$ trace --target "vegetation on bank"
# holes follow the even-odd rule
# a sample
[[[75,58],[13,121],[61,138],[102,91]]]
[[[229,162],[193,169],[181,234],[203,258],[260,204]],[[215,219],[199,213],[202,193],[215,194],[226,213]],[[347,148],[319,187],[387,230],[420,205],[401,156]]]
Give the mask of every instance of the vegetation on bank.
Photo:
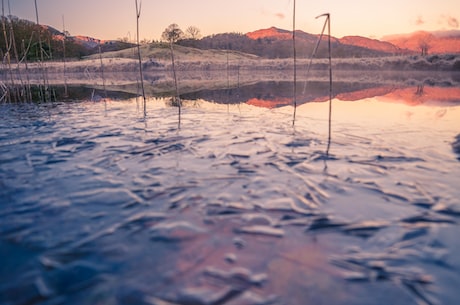
[[[68,58],[80,59],[89,55],[98,53],[99,49],[99,42],[103,52],[112,51],[133,47],[133,43],[118,41],[102,41],[86,37],[79,37],[73,36],[67,31],[61,32],[49,26],[44,26],[28,20],[20,19],[14,16],[0,16],[2,25],[4,25],[4,34],[0,36],[0,51],[2,58],[9,52],[13,54],[12,50],[16,50],[18,54],[19,60],[26,59],[30,61],[39,60],[41,56],[40,54],[39,39],[42,43],[42,47],[45,56],[44,60],[56,60],[63,59],[64,55]],[[65,46],[63,42],[65,39]],[[4,39],[6,38],[8,43]]]
[[[249,54],[236,51],[212,49],[208,50],[203,50],[175,45],[174,49],[176,61],[175,67],[178,71],[195,70],[233,70],[242,69],[265,70],[285,70],[293,68],[293,62],[291,58],[275,59],[268,59]],[[379,71],[383,70],[396,71],[455,71],[460,72],[460,54],[435,54],[426,56],[416,55],[404,55],[360,58],[332,58],[332,65],[334,70],[372,70]],[[149,71],[170,69],[170,50],[168,44],[158,43],[141,46],[141,53],[144,60],[144,70]],[[134,59],[135,53],[130,49],[104,53],[104,57],[113,61],[117,58]],[[326,58],[319,58],[312,61],[311,70],[328,70],[328,62]],[[301,58],[296,61],[299,70],[306,70],[310,60],[306,58]],[[96,55],[87,57],[95,60]]]

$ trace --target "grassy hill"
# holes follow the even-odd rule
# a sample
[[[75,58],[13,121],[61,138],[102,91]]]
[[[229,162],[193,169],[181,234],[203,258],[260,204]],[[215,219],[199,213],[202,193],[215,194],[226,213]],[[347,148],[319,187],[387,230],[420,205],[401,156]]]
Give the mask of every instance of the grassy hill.
[[[293,68],[293,58],[269,59],[238,51],[215,49],[200,49],[178,45],[174,45],[174,54],[176,62],[176,69],[180,71],[209,70],[228,70],[235,71],[241,69],[264,70],[270,71],[289,70]],[[460,54],[441,54],[424,56],[416,55],[405,55],[363,58],[332,58],[333,70],[371,70],[380,71],[384,70],[401,71],[409,71],[413,70],[426,71],[460,71]],[[141,46],[141,55],[143,62],[144,71],[171,70],[171,57],[169,45],[162,43],[154,43]],[[131,59],[131,68],[125,67],[124,70],[130,71],[137,70],[137,48],[131,48],[118,51],[102,53],[102,57],[106,59],[125,59]],[[327,59],[319,58],[313,60],[311,69],[327,71],[328,67]],[[310,60],[301,57],[297,62],[298,71],[306,71]],[[99,59],[99,53],[86,57],[93,61]],[[119,71],[122,69],[113,69]]]
[[[228,61],[247,60],[258,59],[258,56],[237,51],[210,49],[206,50],[178,45],[174,45],[173,47],[175,59],[179,61],[198,61],[209,60],[215,62],[223,61],[224,62]],[[142,45],[140,48],[142,60],[151,59],[160,63],[163,62],[168,62],[171,60],[171,56],[169,44],[163,43],[153,43],[146,45]],[[128,58],[137,59],[137,48],[131,48],[122,50],[110,52],[106,52],[102,54],[102,58]],[[99,54],[94,54],[87,57],[91,59],[99,58]]]

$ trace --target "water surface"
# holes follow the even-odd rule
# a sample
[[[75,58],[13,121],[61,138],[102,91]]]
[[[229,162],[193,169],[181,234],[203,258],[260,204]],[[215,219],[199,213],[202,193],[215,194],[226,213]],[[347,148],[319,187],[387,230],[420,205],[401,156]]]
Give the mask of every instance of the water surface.
[[[292,105],[285,106],[287,97],[260,95],[254,88],[255,96],[233,103],[218,100],[216,93],[184,97],[179,125],[178,108],[172,106],[169,98],[148,99],[146,108],[136,99],[66,102],[0,104],[0,253],[3,260],[0,266],[0,304],[454,304],[460,296],[460,243],[458,238],[460,209],[460,165],[456,138],[460,131],[460,105],[448,88],[426,86],[417,104],[406,96],[417,97],[418,87],[385,89],[383,94],[363,94],[371,88],[362,86],[346,96],[337,94],[332,102],[331,126],[328,99],[306,100],[297,107],[294,127]],[[231,98],[238,100],[242,91],[234,91]]]

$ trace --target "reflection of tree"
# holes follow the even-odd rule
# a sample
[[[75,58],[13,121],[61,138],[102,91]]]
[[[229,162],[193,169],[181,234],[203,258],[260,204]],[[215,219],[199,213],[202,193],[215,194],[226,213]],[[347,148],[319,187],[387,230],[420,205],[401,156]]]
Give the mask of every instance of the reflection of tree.
[[[424,94],[424,84],[420,84],[422,85],[417,85],[417,88],[414,94],[414,98],[413,98],[415,103],[418,104],[423,103],[422,98]]]
[[[181,101],[179,97],[175,96],[172,97],[166,101],[166,105],[170,107],[177,107],[179,111],[178,112],[178,129],[182,128],[181,127]]]
[[[452,147],[454,151],[458,156],[457,157],[457,158],[460,162],[460,134],[456,136],[455,140],[452,144]]]
[[[422,85],[418,85],[415,93],[416,96],[422,96],[424,93],[424,84],[420,84]]]

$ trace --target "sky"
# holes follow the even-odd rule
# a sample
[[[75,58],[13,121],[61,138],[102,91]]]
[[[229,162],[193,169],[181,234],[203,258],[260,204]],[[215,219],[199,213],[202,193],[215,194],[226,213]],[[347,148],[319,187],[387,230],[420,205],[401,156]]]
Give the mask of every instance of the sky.
[[[387,35],[409,33],[421,30],[431,31],[440,30],[460,30],[460,0],[454,0],[296,0],[296,29],[315,34],[320,33],[324,20],[314,18],[324,13],[331,13],[331,34],[338,38],[349,35],[357,35],[373,38],[380,38]],[[203,36],[227,32],[245,33],[273,26],[284,29],[291,30],[293,26],[293,8],[294,0],[233,0],[229,1],[219,0],[138,0],[141,5],[140,28],[140,39],[159,40],[163,31],[169,24],[176,23],[183,30],[190,26],[198,27]],[[64,27],[72,35],[82,35],[102,39],[116,39],[125,37],[134,41],[136,36],[136,17],[135,0],[37,0],[39,22],[53,27],[62,31]],[[32,21],[36,20],[34,0],[2,0],[4,4],[5,14],[10,14]]]

